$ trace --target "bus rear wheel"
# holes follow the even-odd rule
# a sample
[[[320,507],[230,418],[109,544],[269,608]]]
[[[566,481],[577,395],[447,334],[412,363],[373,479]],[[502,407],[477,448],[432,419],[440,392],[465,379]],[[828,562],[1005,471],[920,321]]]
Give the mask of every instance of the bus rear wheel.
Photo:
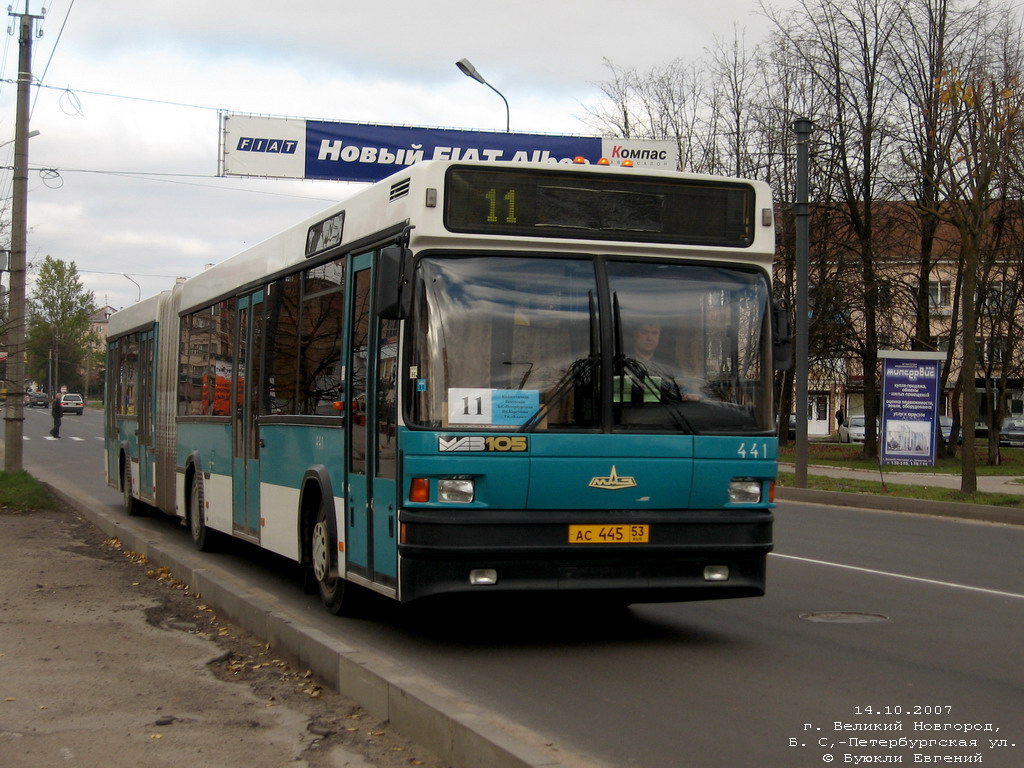
[[[310,545],[311,567],[312,576],[316,583],[324,607],[330,612],[336,615],[342,615],[352,611],[354,600],[354,587],[336,573],[332,574],[331,567],[331,557],[338,545],[329,525],[327,505],[321,502],[318,511],[316,522],[311,531]]]
[[[132,516],[139,516],[146,513],[142,503],[132,495],[132,483],[130,471],[126,467],[122,472],[123,505],[127,515]]]

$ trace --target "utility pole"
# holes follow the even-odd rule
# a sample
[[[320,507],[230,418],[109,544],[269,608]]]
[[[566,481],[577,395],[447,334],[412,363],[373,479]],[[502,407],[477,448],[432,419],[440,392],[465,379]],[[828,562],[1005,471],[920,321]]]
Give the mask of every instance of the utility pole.
[[[8,387],[5,415],[5,471],[18,472],[23,470],[24,383],[26,368],[26,286],[28,155],[31,73],[31,55],[34,21],[43,17],[29,14],[29,0],[25,0],[25,13],[19,14],[9,10],[9,15],[19,20],[19,54],[13,183],[9,310],[7,341],[8,363],[7,369]]]

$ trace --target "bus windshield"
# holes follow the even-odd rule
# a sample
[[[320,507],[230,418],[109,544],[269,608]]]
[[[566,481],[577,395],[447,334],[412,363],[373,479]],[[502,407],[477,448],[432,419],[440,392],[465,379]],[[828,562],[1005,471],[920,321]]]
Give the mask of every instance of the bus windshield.
[[[421,258],[416,271],[416,299],[411,338],[411,424],[427,428],[518,431],[639,431],[720,434],[762,433],[770,429],[770,382],[767,279],[760,272],[727,266],[664,261],[479,255]]]

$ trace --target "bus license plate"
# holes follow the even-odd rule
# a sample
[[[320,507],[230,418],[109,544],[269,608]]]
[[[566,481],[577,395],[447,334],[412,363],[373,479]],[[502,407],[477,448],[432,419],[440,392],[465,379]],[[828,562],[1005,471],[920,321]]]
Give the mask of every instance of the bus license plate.
[[[649,524],[616,524],[612,525],[569,525],[568,540],[570,544],[616,544],[647,543],[649,539]]]

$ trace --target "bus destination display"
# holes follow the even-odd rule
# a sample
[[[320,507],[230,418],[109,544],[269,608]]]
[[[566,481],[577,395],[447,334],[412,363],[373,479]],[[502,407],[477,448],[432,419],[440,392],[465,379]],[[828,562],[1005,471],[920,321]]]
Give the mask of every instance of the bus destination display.
[[[604,176],[554,171],[541,172],[510,168],[498,170],[456,166],[448,171],[445,198],[445,220],[448,230],[467,233],[643,241],[745,248],[753,241],[753,188],[741,183],[655,179],[642,177]]]

